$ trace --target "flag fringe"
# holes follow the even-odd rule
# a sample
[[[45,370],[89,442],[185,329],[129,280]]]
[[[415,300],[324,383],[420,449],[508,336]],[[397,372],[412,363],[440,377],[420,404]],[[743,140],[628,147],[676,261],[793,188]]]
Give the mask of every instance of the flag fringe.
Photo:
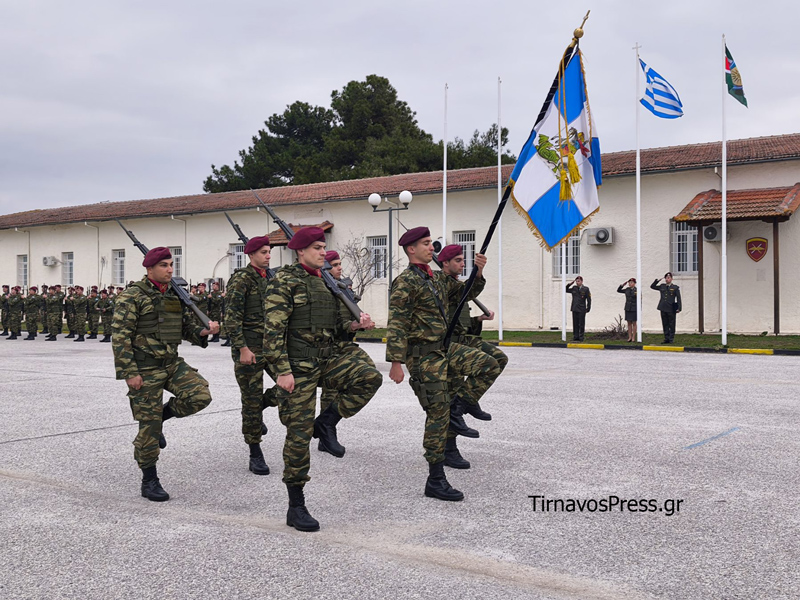
[[[574,233],[582,231],[585,227],[589,225],[594,215],[598,213],[600,209],[599,207],[582,220],[571,232],[552,246],[547,244],[532,221],[528,213],[517,201],[514,195],[512,186],[511,198],[514,208],[519,215],[523,217],[528,228],[537,240],[540,246],[550,252],[568,240]]]

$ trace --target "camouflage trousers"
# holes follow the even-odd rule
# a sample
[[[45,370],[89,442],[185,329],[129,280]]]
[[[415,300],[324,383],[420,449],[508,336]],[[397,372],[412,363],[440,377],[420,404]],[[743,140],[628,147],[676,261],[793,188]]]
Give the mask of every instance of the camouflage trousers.
[[[155,465],[159,456],[159,435],[162,431],[163,391],[166,390],[175,396],[169,400],[170,409],[176,417],[184,417],[198,412],[210,404],[211,398],[207,381],[193,368],[188,365],[182,358],[178,358],[165,367],[141,368],[139,372],[143,379],[143,386],[138,390],[129,389],[128,394],[133,417],[139,424],[139,430],[134,442],[134,457],[141,470]]]
[[[316,388],[321,387],[337,391],[337,398],[333,405],[341,417],[346,418],[354,416],[369,402],[383,382],[383,377],[371,362],[366,362],[353,354],[334,353],[330,358],[290,360],[296,386],[291,394],[278,387],[279,416],[287,431],[283,451],[284,467],[283,482],[290,485],[303,485],[309,480],[310,458],[309,448],[313,433],[316,407]]]
[[[266,364],[260,349],[252,349],[258,359],[254,365],[244,365],[239,360],[239,349],[232,349],[232,356],[234,363],[234,372],[241,394],[242,433],[247,444],[260,444],[262,440],[261,426],[263,418],[262,414],[264,409],[270,406],[277,406],[275,387],[264,391],[264,375]],[[275,373],[268,372],[271,377]]]
[[[507,355],[496,346],[487,342],[476,336],[464,336],[460,343],[469,347],[477,349],[491,356],[497,361],[501,372],[504,370],[508,362]],[[448,381],[448,389],[451,395],[458,395],[459,397],[472,404],[476,404],[480,398],[474,398],[471,394],[474,389],[464,389],[464,381],[463,377],[453,376]]]
[[[48,316],[46,311],[47,310],[43,308],[40,312],[39,319],[43,327],[43,329],[47,329],[48,323]]]
[[[340,342],[341,354],[353,360],[363,361],[375,369],[375,364],[366,352],[355,343],[351,342]],[[339,394],[338,390],[327,387],[323,385],[320,400],[320,413],[327,409],[329,405],[336,401]]]
[[[81,317],[75,316],[73,319],[73,330],[76,334],[80,335],[84,335],[86,332],[86,319]]]
[[[100,323],[102,326],[103,331],[102,332],[104,336],[112,334],[111,326],[113,318],[113,315],[109,313],[105,313],[100,316]],[[95,332],[97,332],[99,328],[95,328]]]
[[[100,313],[94,313],[87,318],[89,325],[89,332],[95,334],[99,331]]]
[[[52,312],[48,313],[47,317],[47,321],[48,329],[49,333],[53,335],[57,335],[62,333],[63,321],[62,323],[61,311],[57,312]]]
[[[0,311],[0,324],[4,330],[8,329],[9,327],[9,314],[7,310],[4,310]]]
[[[68,331],[72,334],[75,330],[75,318],[73,313],[67,312],[65,316],[67,324]]]
[[[446,389],[451,379],[467,377],[459,389],[459,396],[471,403],[477,403],[501,373],[502,369],[495,358],[479,349],[464,345],[451,343],[446,354],[441,350],[431,352],[424,356],[416,358],[411,355],[407,358],[407,367],[412,377],[431,387],[427,392],[426,420],[423,441],[425,459],[432,465],[443,461],[450,420],[450,394]]]
[[[8,321],[8,327],[11,332],[17,335],[21,335],[22,322],[22,313],[14,312],[9,310]]]
[[[27,313],[25,321],[27,330],[29,334],[34,334],[38,333],[38,327],[39,323],[38,316],[38,312],[34,314]]]

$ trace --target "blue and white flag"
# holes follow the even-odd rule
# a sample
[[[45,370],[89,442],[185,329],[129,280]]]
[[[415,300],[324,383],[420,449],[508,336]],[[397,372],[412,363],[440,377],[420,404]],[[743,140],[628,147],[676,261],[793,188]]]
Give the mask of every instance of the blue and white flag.
[[[657,117],[672,119],[683,116],[682,104],[678,94],[672,85],[640,59],[639,61],[645,75],[647,88],[644,97],[639,101]]]
[[[576,49],[553,83],[555,92],[543,108],[539,118],[522,150],[510,178],[511,194],[516,210],[527,220],[529,227],[548,250],[555,248],[575,231],[579,231],[599,208],[598,187],[601,183],[601,160],[599,144],[591,119],[580,51]]]

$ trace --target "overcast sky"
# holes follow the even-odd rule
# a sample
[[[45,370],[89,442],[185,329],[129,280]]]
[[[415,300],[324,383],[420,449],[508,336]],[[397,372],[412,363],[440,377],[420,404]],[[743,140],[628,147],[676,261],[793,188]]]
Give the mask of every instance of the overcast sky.
[[[526,139],[564,49],[588,8],[592,10],[582,45],[591,105],[604,152],[635,148],[635,42],[642,44],[641,57],[678,88],[687,114],[674,122],[641,112],[641,145],[649,147],[721,140],[721,36],[724,32],[743,77],[749,110],[728,97],[728,139],[800,132],[800,71],[797,3],[789,1],[736,2],[674,0],[662,3],[627,0],[564,2],[437,0],[390,2],[376,0],[236,1],[170,0],[166,2],[0,0],[0,214],[38,208],[199,193],[212,165],[232,164],[267,118],[297,100],[328,107],[331,91],[373,73],[387,77],[416,113],[420,126],[437,140],[443,138],[444,84],[449,83],[448,137],[468,138],[475,129],[484,130],[497,119],[497,77],[502,77],[502,123],[510,129],[510,150],[516,154]]]

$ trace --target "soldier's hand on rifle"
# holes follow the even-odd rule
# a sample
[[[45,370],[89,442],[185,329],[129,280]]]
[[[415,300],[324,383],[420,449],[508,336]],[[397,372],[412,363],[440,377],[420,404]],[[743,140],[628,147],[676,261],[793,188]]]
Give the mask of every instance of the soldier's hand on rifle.
[[[392,362],[392,365],[390,369],[389,376],[391,380],[398,384],[402,383],[404,379],[404,373],[401,362]]]
[[[141,389],[143,383],[143,379],[140,374],[136,376],[126,380],[127,385],[132,389],[137,390]]]
[[[200,333],[201,336],[216,335],[219,331],[219,323],[215,321],[209,321],[208,329],[203,329]]]
[[[374,329],[375,323],[371,319],[370,315],[364,312],[363,311],[360,317],[360,321],[353,321],[350,327],[352,332],[358,329],[370,330],[368,329]]]
[[[478,318],[479,321],[490,321],[494,319],[495,315],[494,311],[489,310],[489,314],[490,313],[488,316],[483,314],[479,315]]]
[[[483,270],[487,263],[487,259],[485,255],[481,254],[476,254],[474,260],[474,264],[478,267],[477,275],[482,277]]]
[[[279,375],[277,381],[277,385],[286,391],[292,393],[295,385],[295,381],[292,373],[287,373],[289,374]]]
[[[240,363],[246,365],[252,365],[256,363],[256,357],[254,353],[247,347],[240,348]]]

